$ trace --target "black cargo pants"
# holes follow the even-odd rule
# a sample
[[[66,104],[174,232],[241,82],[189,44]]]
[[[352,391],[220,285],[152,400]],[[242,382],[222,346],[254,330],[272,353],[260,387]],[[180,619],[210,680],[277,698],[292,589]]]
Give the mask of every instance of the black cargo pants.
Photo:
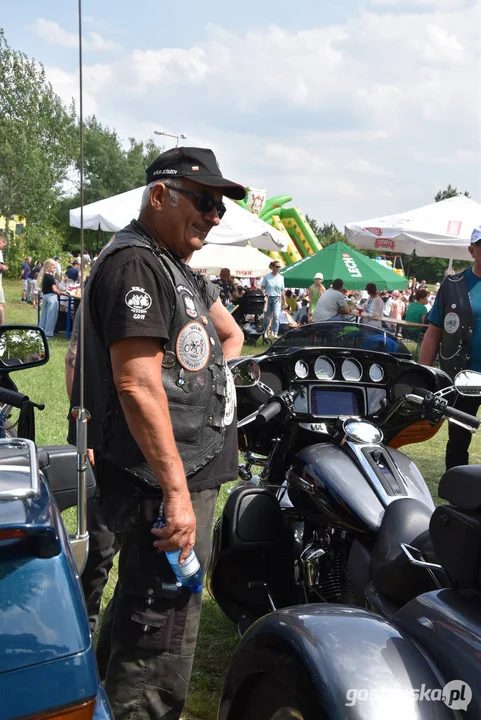
[[[161,498],[160,489],[141,481],[118,467],[116,474],[106,460],[97,468],[102,489],[102,502],[107,525],[114,531],[120,546],[118,583],[113,597],[106,610],[100,633],[97,650],[99,669],[116,720],[178,720],[185,701],[192,668],[201,611],[202,593],[192,594],[184,588],[175,590],[175,577],[165,555],[152,546],[156,538],[150,531],[158,515]],[[212,523],[218,489],[191,493],[197,524],[195,551],[204,570],[210,552]]]
[[[446,465],[446,470],[459,465],[467,465],[469,462],[469,449],[473,435],[470,431],[463,428],[453,423],[449,423],[448,428],[448,440],[446,448],[446,455],[445,459]],[[471,415],[476,416],[481,403],[481,399],[477,397],[462,396],[458,394],[455,404],[455,408]]]

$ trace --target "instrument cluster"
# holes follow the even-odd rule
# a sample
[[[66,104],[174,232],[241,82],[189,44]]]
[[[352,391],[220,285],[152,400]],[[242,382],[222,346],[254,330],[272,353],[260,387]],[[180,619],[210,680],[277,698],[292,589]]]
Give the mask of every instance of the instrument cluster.
[[[359,359],[350,357],[346,358],[341,357],[334,359],[325,355],[320,354],[314,360],[310,362],[306,359],[300,359],[295,362],[294,369],[294,373],[297,379],[302,380],[319,380],[323,381],[342,380],[349,383],[358,382],[364,379],[364,382],[381,383],[385,378],[385,369],[381,364],[374,362],[361,363]]]

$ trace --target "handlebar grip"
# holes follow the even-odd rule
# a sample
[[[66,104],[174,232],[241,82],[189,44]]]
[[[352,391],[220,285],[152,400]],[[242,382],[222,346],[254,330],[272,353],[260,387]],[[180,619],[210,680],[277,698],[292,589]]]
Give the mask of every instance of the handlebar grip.
[[[447,406],[444,411],[445,418],[450,418],[454,420],[457,420],[476,429],[480,426],[481,422],[481,419],[480,419],[469,414],[452,407]]]
[[[282,410],[282,404],[277,400],[273,400],[258,411],[256,419],[257,424],[265,425],[277,416]]]
[[[433,392],[429,391],[424,388],[420,388],[416,387],[417,388],[413,388],[412,393],[421,397],[425,398],[429,397],[433,395]]]
[[[25,394],[4,388],[0,388],[0,403],[6,404],[20,409],[25,401],[29,401],[29,397]]]

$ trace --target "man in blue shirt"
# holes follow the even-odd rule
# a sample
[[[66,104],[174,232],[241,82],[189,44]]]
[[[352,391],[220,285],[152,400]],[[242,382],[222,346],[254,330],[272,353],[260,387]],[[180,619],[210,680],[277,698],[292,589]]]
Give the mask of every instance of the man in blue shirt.
[[[267,334],[270,319],[272,314],[272,335],[278,338],[279,324],[279,315],[281,307],[281,301],[285,305],[284,283],[284,279],[279,272],[282,266],[278,261],[274,261],[269,264],[271,272],[262,277],[261,286],[267,298],[267,308],[264,317],[264,332]]]
[[[71,281],[72,282],[77,282],[79,278],[79,265],[78,261],[74,260],[71,265],[67,269],[65,274],[67,279]]]
[[[481,225],[473,230],[469,251],[474,261],[473,265],[458,275],[464,275],[465,284],[459,283],[460,287],[466,287],[469,297],[469,301],[474,319],[472,326],[472,334],[469,341],[469,350],[465,367],[474,371],[481,372]],[[458,312],[462,306],[463,296],[458,308],[455,303],[443,305],[439,300],[439,293],[427,318],[428,326],[420,351],[419,362],[425,365],[432,365],[442,344],[446,335],[455,338],[462,329],[463,323]],[[472,434],[454,423],[449,423],[449,437],[446,449],[446,469],[459,465],[466,465],[469,461],[469,450]],[[476,415],[481,403],[481,398],[458,396],[456,403],[457,408],[472,415]],[[448,278],[443,282],[449,282]]]

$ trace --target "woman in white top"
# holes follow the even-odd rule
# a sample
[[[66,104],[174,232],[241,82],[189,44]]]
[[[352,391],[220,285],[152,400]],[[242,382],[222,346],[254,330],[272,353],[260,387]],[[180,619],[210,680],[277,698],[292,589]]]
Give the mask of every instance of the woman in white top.
[[[381,320],[383,316],[384,308],[384,304],[375,284],[369,282],[366,286],[366,291],[369,295],[366,305],[365,312],[372,317],[367,318],[363,317],[361,320],[362,323],[370,325],[374,327],[382,328],[382,324]]]

